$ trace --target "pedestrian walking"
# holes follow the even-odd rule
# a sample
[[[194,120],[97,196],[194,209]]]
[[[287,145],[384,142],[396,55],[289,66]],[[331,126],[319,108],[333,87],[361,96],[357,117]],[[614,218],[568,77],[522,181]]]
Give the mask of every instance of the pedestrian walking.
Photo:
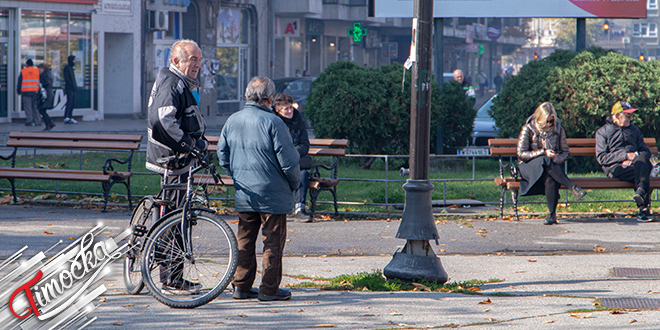
[[[633,198],[639,209],[637,219],[641,222],[653,222],[651,211],[651,192],[649,178],[653,167],[650,161],[651,151],[645,143],[643,136],[638,127],[631,123],[632,115],[638,110],[630,106],[629,102],[621,101],[615,103],[611,110],[611,115],[606,120],[606,124],[596,131],[596,157],[605,174],[609,177],[633,183],[635,191]]]
[[[34,64],[32,59],[27,59],[25,66],[21,71],[18,78],[17,89],[17,94],[21,96],[21,100],[22,108],[25,112],[26,119],[25,126],[33,126],[40,125],[41,120],[38,111],[38,99],[37,97],[40,90],[39,85],[39,70],[33,66]]]
[[[496,89],[496,93],[500,93],[504,82],[502,77],[501,73],[498,73],[494,78],[494,82]]]
[[[43,119],[45,126],[44,131],[49,131],[56,126],[52,121],[47,111],[53,108],[54,97],[53,90],[53,83],[54,79],[51,71],[49,66],[44,63],[38,64],[38,67],[41,87],[45,90],[46,94],[46,98],[40,98],[40,101],[38,105],[38,109]]]
[[[66,104],[64,116],[64,124],[77,124],[78,122],[74,119],[72,114],[75,103],[75,98],[77,90],[77,84],[75,75],[74,71],[75,59],[75,55],[69,55],[67,61],[68,61],[67,65],[63,68],[63,75],[65,82],[65,94],[67,99]]]
[[[208,142],[205,136],[206,125],[192,92],[198,85],[196,78],[201,67],[202,53],[195,41],[186,39],[177,41],[173,44],[169,60],[169,67],[164,68],[159,72],[151,92],[148,103],[148,125],[147,134],[148,138],[146,168],[164,175],[169,170],[168,180],[164,184],[183,184],[188,182],[188,170],[190,166],[194,166],[194,156],[179,160],[174,167],[169,169],[158,163],[158,159],[189,153],[193,147],[204,153],[208,147]],[[187,279],[182,278],[183,270],[183,263],[167,265],[160,265],[160,279],[164,290],[173,290],[194,291],[201,288],[201,284]],[[185,192],[180,190],[166,191],[164,198],[175,202],[167,208],[170,211],[181,207]],[[182,242],[180,235],[172,234],[178,242]]]
[[[299,187],[300,179],[299,154],[294,147],[290,133],[284,122],[273,113],[270,108],[275,90],[274,82],[266,77],[252,77],[245,91],[246,104],[244,108],[230,116],[222,129],[218,145],[219,164],[234,181],[235,193],[235,209],[238,213],[239,220],[237,237],[239,249],[237,270],[232,284],[234,288],[233,299],[257,298],[262,301],[285,300],[292,298],[289,290],[279,288],[282,277],[282,260],[287,232],[286,215],[293,210],[294,202],[293,192]],[[263,243],[262,280],[258,289],[252,287],[257,271],[256,242],[261,227]]]
[[[544,223],[546,225],[552,225],[557,223],[556,216],[556,209],[559,198],[559,189],[562,184],[570,189],[577,201],[586,195],[585,191],[571,182],[559,165],[565,162],[569,155],[569,149],[564,130],[553,106],[550,102],[545,102],[538,106],[533,115],[528,118],[520,133],[517,146],[518,167],[521,176],[520,189],[520,196],[527,196],[545,194],[549,213]]]
[[[279,93],[275,98],[273,102],[273,108],[275,112],[284,122],[287,126],[291,135],[293,143],[300,156],[299,164],[301,169],[301,176],[300,185],[296,192],[294,213],[294,217],[301,220],[301,222],[313,222],[310,218],[305,216],[307,213],[305,208],[306,198],[309,183],[308,172],[312,165],[311,157],[307,156],[310,145],[305,122],[303,116],[298,109],[293,106],[294,101],[291,95],[283,93]]]
[[[481,71],[478,76],[480,88],[480,97],[483,97],[486,89],[487,89],[488,85],[488,79],[487,74],[483,71]]]

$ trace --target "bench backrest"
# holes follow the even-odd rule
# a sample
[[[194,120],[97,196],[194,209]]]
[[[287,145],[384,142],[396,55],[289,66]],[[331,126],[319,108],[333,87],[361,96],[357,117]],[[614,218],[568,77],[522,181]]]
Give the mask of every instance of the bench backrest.
[[[132,151],[139,150],[142,135],[97,134],[62,133],[40,132],[10,132],[7,147],[42,148],[71,149],[90,149],[113,150],[123,150]]]
[[[310,156],[345,156],[349,141],[346,139],[310,139],[310,148],[308,154]],[[217,144],[220,136],[205,136],[209,142],[209,151],[213,152],[217,152]]]
[[[595,156],[595,138],[569,138],[567,141],[569,148],[569,152],[571,156]],[[489,149],[491,156],[508,156],[515,157],[517,154],[517,139],[489,139],[488,143],[491,148]],[[658,149],[656,146],[656,138],[644,138],[644,142],[650,149],[652,154],[658,154]]]

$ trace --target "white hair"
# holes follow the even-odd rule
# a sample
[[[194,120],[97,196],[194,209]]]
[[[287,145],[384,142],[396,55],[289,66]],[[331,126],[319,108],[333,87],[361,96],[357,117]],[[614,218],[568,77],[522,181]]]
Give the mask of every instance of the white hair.
[[[188,55],[185,50],[185,45],[192,45],[199,48],[198,44],[194,41],[189,39],[182,39],[175,42],[172,46],[169,58],[169,64],[175,64],[174,61],[175,57],[179,62],[188,62]]]

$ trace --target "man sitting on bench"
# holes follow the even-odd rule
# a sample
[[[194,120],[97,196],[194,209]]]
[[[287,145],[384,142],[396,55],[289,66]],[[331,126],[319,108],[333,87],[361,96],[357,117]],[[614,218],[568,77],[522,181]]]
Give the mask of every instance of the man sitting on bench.
[[[643,136],[638,127],[631,123],[631,116],[637,109],[632,108],[628,102],[622,101],[615,103],[611,110],[611,117],[607,118],[606,124],[596,132],[596,158],[609,178],[617,178],[622,181],[634,183],[635,187],[635,194],[633,198],[639,208],[638,221],[643,222],[650,222],[654,220],[651,215],[650,200],[651,191],[649,184],[649,179],[652,168],[650,161],[651,154],[650,150],[644,142]]]

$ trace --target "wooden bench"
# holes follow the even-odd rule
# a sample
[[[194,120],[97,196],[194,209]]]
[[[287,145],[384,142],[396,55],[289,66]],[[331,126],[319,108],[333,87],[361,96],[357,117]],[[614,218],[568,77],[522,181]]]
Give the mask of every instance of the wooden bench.
[[[490,155],[499,157],[499,170],[500,178],[496,178],[494,181],[497,186],[501,188],[500,203],[500,218],[503,218],[503,213],[506,194],[506,191],[511,191],[513,204],[516,220],[519,220],[517,204],[518,202],[518,192],[520,185],[520,180],[517,166],[517,162],[506,164],[502,161],[503,157],[512,157],[517,158],[517,139],[488,139]],[[613,178],[605,177],[571,177],[571,181],[583,189],[630,189],[634,188],[634,184]],[[567,139],[570,156],[596,156],[595,147],[595,139],[581,138]],[[644,138],[644,141],[651,151],[652,155],[657,155],[658,151],[655,138]],[[651,189],[660,189],[660,178],[651,178],[650,183]],[[509,177],[505,177],[505,171],[508,171]],[[560,189],[569,189],[562,185]]]
[[[11,160],[11,167],[0,167],[0,177],[10,181],[14,202],[17,201],[14,179],[56,180],[101,182],[104,199],[103,212],[107,211],[106,207],[109,199],[110,190],[114,184],[120,183],[126,186],[129,208],[132,208],[130,184],[132,160],[133,153],[139,149],[142,135],[90,134],[39,132],[11,132],[6,145],[15,149],[8,157],[0,156],[4,160]],[[80,150],[81,154],[80,168],[78,170],[41,168],[36,166],[36,149],[51,149]],[[82,154],[84,150],[125,151],[129,152],[127,158],[123,160],[107,158],[101,170],[97,171],[82,169]],[[15,168],[17,153],[19,148],[25,148],[34,149],[33,168]],[[112,164],[126,164],[126,171],[116,171]]]
[[[337,169],[339,158],[345,156],[349,141],[345,139],[310,139],[310,147],[308,152],[308,156],[317,157],[330,157],[330,162],[326,164],[322,163],[315,163],[309,171],[309,193],[311,206],[310,211],[310,219],[312,219],[315,212],[317,197],[323,191],[329,191],[333,196],[333,200],[335,212],[335,216],[338,216],[338,210],[336,192],[336,188],[340,180],[337,177]],[[209,143],[209,152],[216,152],[219,136],[206,136]],[[233,180],[225,175],[221,175],[222,179],[226,186],[233,186]],[[326,176],[322,175],[321,170],[331,171]]]

